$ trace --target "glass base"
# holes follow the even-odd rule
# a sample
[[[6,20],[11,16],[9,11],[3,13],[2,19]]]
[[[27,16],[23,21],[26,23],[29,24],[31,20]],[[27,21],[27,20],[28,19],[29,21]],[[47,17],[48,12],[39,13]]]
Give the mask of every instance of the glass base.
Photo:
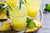
[[[20,29],[14,28],[14,30],[20,32],[18,31],[22,31],[26,29]]]
[[[22,31],[16,33],[24,33],[26,31],[24,30]]]

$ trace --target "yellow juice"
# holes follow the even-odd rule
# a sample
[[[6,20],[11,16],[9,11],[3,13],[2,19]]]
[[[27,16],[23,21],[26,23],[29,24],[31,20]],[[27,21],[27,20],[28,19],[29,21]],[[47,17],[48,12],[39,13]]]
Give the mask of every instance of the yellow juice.
[[[18,6],[19,0],[6,0],[7,5],[11,5],[13,7]]]
[[[35,18],[36,17],[38,13],[40,8],[41,0],[25,0],[28,2],[25,4],[28,12],[28,16],[32,18]]]
[[[24,30],[26,24],[27,14],[26,9],[24,8],[19,9],[19,7],[14,7],[13,9],[15,10],[13,11],[10,10],[9,15],[10,13],[10,18],[13,26],[16,31],[20,31]]]

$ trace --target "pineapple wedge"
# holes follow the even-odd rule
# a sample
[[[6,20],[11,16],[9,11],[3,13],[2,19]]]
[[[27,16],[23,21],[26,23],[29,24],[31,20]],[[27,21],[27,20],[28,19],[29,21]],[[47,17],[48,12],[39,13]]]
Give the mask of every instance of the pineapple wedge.
[[[4,21],[1,27],[0,26],[0,31],[6,31],[11,30],[11,26],[10,23],[9,23],[5,21]]]
[[[26,33],[34,32],[38,30],[40,30],[38,29],[42,27],[42,26],[41,22],[39,20],[35,19],[33,20],[31,20],[35,22],[36,26],[34,27],[26,28]]]
[[[41,28],[42,26],[41,22],[39,21],[41,20],[33,19],[35,20],[33,20],[35,24],[36,22],[36,27]]]
[[[0,20],[5,20],[3,19],[7,20],[8,19],[7,14],[6,16],[7,11],[0,11]]]
[[[7,11],[3,11],[4,7],[3,5],[3,9],[0,9],[0,21],[3,20],[3,21],[8,19],[7,15]],[[0,4],[7,4],[5,2],[1,2],[0,0]],[[0,7],[1,7],[1,6],[0,5]]]

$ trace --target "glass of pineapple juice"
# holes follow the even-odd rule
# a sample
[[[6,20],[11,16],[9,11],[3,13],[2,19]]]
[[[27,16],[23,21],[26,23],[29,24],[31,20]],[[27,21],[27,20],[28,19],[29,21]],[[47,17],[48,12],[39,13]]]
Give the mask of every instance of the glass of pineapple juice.
[[[11,5],[13,7],[18,6],[19,2],[19,0],[5,0],[7,5]]]
[[[10,15],[11,22],[13,26],[16,31],[20,31],[24,30],[26,24],[27,16],[27,10],[26,9],[22,7],[20,10],[18,6],[13,8],[15,10],[12,11],[11,9],[9,13]]]
[[[38,13],[40,8],[41,0],[25,0],[28,2],[26,3],[25,4],[26,8],[28,12],[29,13],[27,13],[29,17],[34,18],[36,17]]]

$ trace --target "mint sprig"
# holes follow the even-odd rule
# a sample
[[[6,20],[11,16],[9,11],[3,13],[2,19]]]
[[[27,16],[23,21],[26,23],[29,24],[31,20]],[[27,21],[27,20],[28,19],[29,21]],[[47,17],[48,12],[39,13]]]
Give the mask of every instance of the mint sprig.
[[[36,25],[32,20],[31,22],[27,24],[27,28],[31,27],[35,27]]]
[[[0,9],[4,9],[3,8],[5,5],[6,4],[0,3]]]
[[[27,28],[31,27],[35,27],[36,25],[31,19],[27,18]]]
[[[45,9],[44,7],[45,12],[49,12],[50,14],[50,4],[45,4]]]
[[[28,18],[27,19],[27,23],[30,23],[32,20]]]

